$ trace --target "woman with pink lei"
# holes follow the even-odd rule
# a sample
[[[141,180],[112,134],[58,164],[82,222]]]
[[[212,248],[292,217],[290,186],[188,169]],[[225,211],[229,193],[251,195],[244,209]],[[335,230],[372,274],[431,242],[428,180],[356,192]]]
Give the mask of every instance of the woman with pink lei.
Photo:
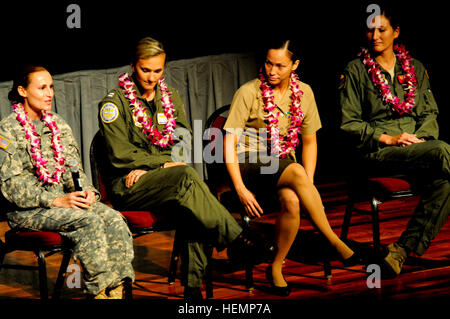
[[[51,112],[54,93],[52,76],[43,66],[25,66],[17,75],[8,97],[13,104],[13,112],[0,122],[0,161],[1,199],[10,228],[38,231],[56,231],[73,243],[73,254],[83,265],[84,290],[89,298],[100,299],[121,299],[125,282],[134,280],[134,271],[131,263],[134,257],[132,237],[127,225],[120,213],[99,202],[98,192],[90,183],[83,170],[79,167],[82,191],[76,191],[68,164],[81,163],[79,148],[68,124],[58,115]]]
[[[283,40],[269,45],[265,51],[265,61],[258,78],[248,82],[239,88],[233,99],[228,117],[224,127],[227,132],[224,144],[226,166],[237,194],[248,215],[252,217],[259,217],[270,207],[269,202],[279,202],[281,209],[276,222],[276,242],[277,252],[273,261],[266,271],[266,276],[271,284],[273,293],[280,296],[289,296],[290,288],[282,274],[282,265],[296,237],[300,224],[300,206],[310,215],[312,221],[336,250],[344,264],[350,266],[361,262],[360,257],[338,238],[329,225],[320,196],[313,182],[316,165],[317,151],[316,131],[322,126],[311,87],[299,80],[295,72],[300,63],[292,40]],[[295,150],[300,143],[299,134],[301,135],[302,147],[301,164],[296,161]]]
[[[380,13],[367,22],[366,36],[368,47],[361,50],[359,56],[348,64],[341,78],[340,93],[340,102],[342,111],[341,128],[347,137],[346,143],[353,149],[352,163],[359,164],[365,174],[402,175],[410,181],[422,198],[406,228],[397,241],[387,246],[387,254],[383,261],[387,271],[392,277],[400,274],[405,261],[410,252],[422,256],[447,219],[450,209],[450,192],[449,177],[450,147],[446,142],[438,140],[437,105],[431,90],[427,72],[421,62],[411,57],[405,47],[395,43],[400,34],[400,27],[396,20],[398,18],[389,7],[379,7]],[[352,164],[352,172],[357,167]]]

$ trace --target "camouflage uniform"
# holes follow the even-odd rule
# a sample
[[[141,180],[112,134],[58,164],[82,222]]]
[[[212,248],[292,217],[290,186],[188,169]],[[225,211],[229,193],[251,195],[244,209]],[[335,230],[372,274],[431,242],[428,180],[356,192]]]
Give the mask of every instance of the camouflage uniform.
[[[200,287],[207,262],[204,246],[206,238],[220,250],[225,248],[241,233],[242,229],[228,211],[217,200],[195,170],[191,167],[186,165],[167,168],[160,168],[166,162],[173,162],[172,155],[173,146],[164,149],[154,145],[144,134],[138,124],[134,122],[130,107],[122,89],[116,87],[100,102],[99,125],[109,151],[108,155],[112,165],[110,173],[105,178],[105,183],[113,195],[111,199],[115,207],[121,207],[128,209],[139,209],[157,211],[167,214],[173,212],[178,215],[172,217],[177,226],[177,231],[181,233],[184,240],[181,254],[182,268],[182,285],[192,287]],[[135,86],[138,100],[142,102],[154,124],[161,133],[164,127],[160,120],[164,112],[161,100],[161,90],[157,86],[154,100],[149,102],[141,96],[139,89]],[[178,128],[184,128],[190,132],[190,127],[186,120],[183,105],[177,91],[169,87],[169,91],[173,93],[171,98],[175,107],[174,114]],[[148,170],[130,189],[125,186],[125,179],[129,172],[135,169]]]
[[[132,239],[131,234],[123,218],[120,213],[97,201],[92,204],[89,209],[56,208],[51,206],[53,201],[57,197],[62,197],[75,190],[70,170],[67,166],[60,183],[52,186],[42,185],[35,174],[30,155],[30,143],[26,138],[22,127],[16,119],[17,114],[13,113],[0,122],[0,165],[1,192],[7,205],[6,214],[9,225],[13,228],[32,230],[56,231],[74,243],[74,257],[79,259],[84,269],[84,280],[87,293],[95,295],[106,288],[119,286],[126,277],[134,281],[134,273],[131,262],[134,256]],[[81,162],[77,143],[68,124],[58,114],[53,114],[61,133],[61,142],[66,160],[66,164],[71,160]],[[41,121],[33,121],[36,127],[36,131],[41,139],[41,147],[43,158],[48,159],[47,168],[53,173],[53,150],[51,146],[51,133],[48,127]],[[80,168],[80,176],[84,190],[91,190],[99,194],[89,182],[84,172]]]

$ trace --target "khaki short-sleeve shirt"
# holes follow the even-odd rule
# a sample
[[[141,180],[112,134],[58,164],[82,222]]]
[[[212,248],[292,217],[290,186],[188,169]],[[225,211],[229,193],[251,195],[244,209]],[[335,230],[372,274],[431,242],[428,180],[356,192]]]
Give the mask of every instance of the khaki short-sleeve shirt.
[[[265,114],[259,79],[254,79],[241,86],[236,92],[232,101],[229,114],[225,124],[224,129],[228,132],[238,136],[239,140],[237,150],[238,156],[243,153],[248,152],[258,152],[265,151],[267,148],[264,142],[266,135],[266,124],[264,116]],[[304,114],[304,116],[300,131],[303,135],[311,135],[321,128],[321,123],[317,107],[312,89],[308,84],[298,81],[300,88],[303,93],[301,100],[301,109]],[[290,124],[290,116],[289,114],[291,102],[290,93],[290,88],[288,88],[283,96],[273,101],[278,107],[280,114],[278,118],[278,123],[280,135],[287,135]]]

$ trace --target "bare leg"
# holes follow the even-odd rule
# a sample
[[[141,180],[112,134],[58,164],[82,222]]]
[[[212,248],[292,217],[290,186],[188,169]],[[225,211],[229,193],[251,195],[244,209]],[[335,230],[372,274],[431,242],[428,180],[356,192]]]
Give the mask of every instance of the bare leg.
[[[286,286],[287,284],[282,275],[282,267],[283,261],[287,255],[297,235],[300,224],[300,208],[298,196],[291,188],[281,188],[278,193],[281,205],[281,211],[277,219],[276,226],[276,237],[277,253],[272,264],[272,273],[274,284],[281,287]]]
[[[330,243],[337,251],[344,260],[352,256],[354,252],[335,234],[328,222],[319,193],[313,183],[311,182],[304,169],[299,163],[292,163],[283,172],[278,182],[278,187],[289,187],[294,190],[303,205],[314,223],[322,234],[327,238]]]

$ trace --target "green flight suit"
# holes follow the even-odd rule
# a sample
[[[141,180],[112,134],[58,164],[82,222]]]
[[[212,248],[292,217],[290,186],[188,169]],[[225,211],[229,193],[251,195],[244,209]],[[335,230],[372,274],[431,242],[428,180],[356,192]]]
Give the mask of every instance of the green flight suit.
[[[201,287],[207,260],[204,250],[205,239],[211,242],[221,251],[232,242],[241,233],[242,229],[228,211],[217,200],[195,170],[189,166],[179,166],[168,168],[160,168],[164,163],[178,161],[172,159],[172,152],[181,138],[172,145],[164,149],[154,145],[144,134],[134,121],[129,103],[122,89],[118,87],[110,91],[106,97],[99,103],[99,117],[100,129],[105,139],[109,153],[108,155],[112,165],[112,171],[106,182],[113,195],[113,205],[118,208],[150,210],[167,214],[175,211],[174,220],[178,225],[177,229],[182,233],[185,240],[182,255],[183,285],[193,287]],[[161,100],[161,90],[157,85],[154,99],[150,102],[141,96],[139,89],[136,85],[137,97],[146,108],[147,114],[161,133],[165,124],[158,123],[158,112],[161,116],[164,112]],[[190,127],[186,120],[182,102],[177,91],[169,87],[175,108],[174,115],[176,117],[177,129],[182,128],[190,134]],[[125,179],[129,172],[135,169],[149,170],[130,188],[125,187]]]
[[[349,63],[341,77],[340,94],[340,101],[342,114],[341,123],[341,128],[348,138],[349,145],[356,151],[356,158],[363,162],[367,171],[406,175],[421,196],[421,200],[407,226],[398,241],[400,245],[421,256],[428,248],[430,244],[446,221],[450,210],[450,196],[449,174],[450,146],[446,143],[438,139],[438,126],[437,122],[438,108],[430,87],[428,76],[424,67],[418,60],[412,60],[417,79],[417,87],[415,99],[416,104],[412,114],[406,114],[400,115],[392,110],[391,106],[383,102],[381,95],[372,81],[362,60],[358,58]],[[403,132],[416,134],[418,138],[423,138],[426,142],[403,147],[386,145],[378,142],[381,134],[396,136]],[[380,67],[388,82],[392,92],[402,101],[404,100],[404,80],[401,65],[397,60],[394,70],[394,78],[385,70]]]

